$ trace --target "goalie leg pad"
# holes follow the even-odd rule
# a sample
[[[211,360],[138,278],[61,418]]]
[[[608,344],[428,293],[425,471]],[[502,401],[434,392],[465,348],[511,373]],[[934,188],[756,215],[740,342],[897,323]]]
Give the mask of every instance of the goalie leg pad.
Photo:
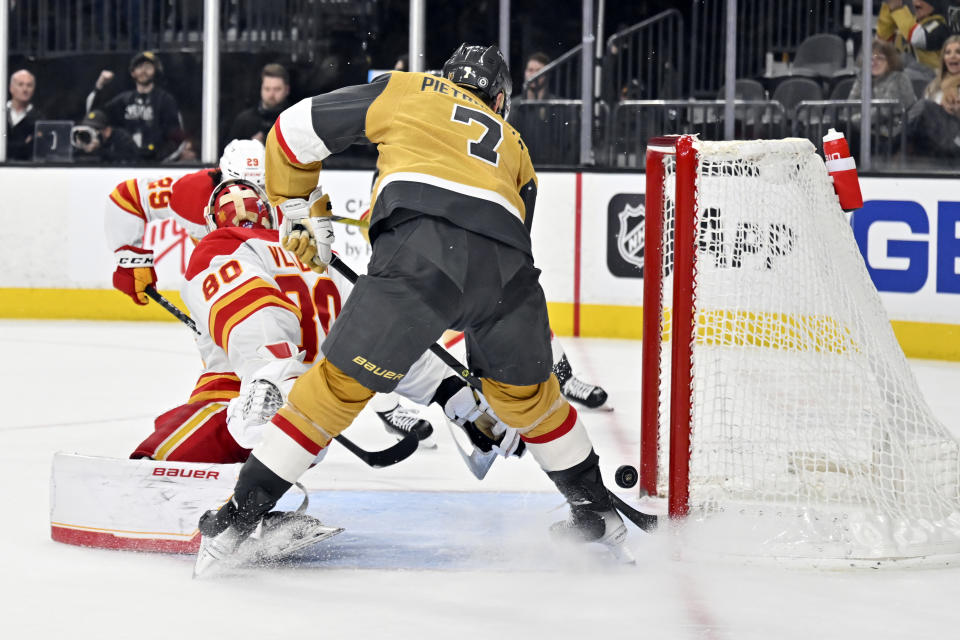
[[[251,452],[237,443],[227,429],[227,404],[219,402],[195,402],[182,405],[164,413],[156,419],[154,432],[135,448],[129,458],[135,459],[146,458],[157,460],[227,464],[244,462]]]

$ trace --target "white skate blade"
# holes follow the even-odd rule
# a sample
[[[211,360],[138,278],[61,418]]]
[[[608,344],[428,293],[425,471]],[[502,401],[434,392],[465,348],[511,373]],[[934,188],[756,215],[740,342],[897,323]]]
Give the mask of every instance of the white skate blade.
[[[302,549],[343,532],[343,528],[325,525],[315,517],[299,512],[274,513],[271,520],[265,519],[253,534],[239,546],[238,553],[245,562],[270,563],[279,561]]]
[[[619,526],[610,534],[599,541],[602,544],[608,548],[616,561],[622,564],[636,565],[636,560],[626,545],[625,542],[627,535],[627,527],[621,522]]]
[[[632,553],[623,543],[619,544],[611,545],[606,545],[610,550],[611,553],[615,560],[621,564],[630,565],[637,565],[636,560]]]
[[[308,532],[302,533],[295,538],[285,537],[279,540],[272,536],[262,544],[248,549],[241,549],[245,556],[249,556],[253,562],[264,563],[272,563],[280,561],[300,550],[342,533],[345,529],[341,527],[334,527],[318,524],[311,527]]]
[[[256,531],[232,550],[229,539],[224,545],[219,538],[234,531],[230,529],[214,539],[203,538],[194,567],[193,578],[214,576],[227,569],[258,564],[271,564],[281,561],[300,550],[342,533],[344,528],[324,525],[317,519],[302,513],[288,513],[286,522],[265,530],[261,524]]]
[[[202,537],[200,549],[198,551],[192,575],[193,578],[216,573],[215,568],[230,564],[237,546],[237,534],[231,527],[214,538]]]
[[[218,562],[218,559],[205,550],[203,546],[201,545],[196,558],[192,574],[192,578],[196,578],[208,572],[208,570]]]

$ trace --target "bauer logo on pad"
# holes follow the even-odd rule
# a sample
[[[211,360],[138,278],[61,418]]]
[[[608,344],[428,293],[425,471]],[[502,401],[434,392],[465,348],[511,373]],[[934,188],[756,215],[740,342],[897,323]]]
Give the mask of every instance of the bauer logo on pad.
[[[607,226],[607,267],[614,276],[632,278],[643,278],[643,242],[645,211],[645,196],[641,194],[615,194],[608,203]]]

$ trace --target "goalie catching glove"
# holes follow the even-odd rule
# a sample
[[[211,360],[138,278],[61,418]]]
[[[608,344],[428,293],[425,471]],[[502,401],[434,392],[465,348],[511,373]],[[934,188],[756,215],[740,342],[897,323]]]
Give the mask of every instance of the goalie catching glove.
[[[244,448],[251,449],[260,441],[263,429],[283,404],[297,377],[306,372],[310,367],[303,362],[306,353],[290,342],[285,341],[269,345],[260,346],[257,350],[257,357],[249,360],[254,366],[254,371],[243,371],[240,395],[229,402],[227,413],[227,429],[235,441]]]
[[[282,246],[293,253],[306,265],[318,273],[323,273],[332,258],[332,245],[335,237],[331,218],[332,206],[328,195],[323,193],[318,187],[309,195],[308,199],[296,198],[285,201],[278,206],[278,210],[282,217],[280,236]]]
[[[155,284],[157,279],[154,267],[154,251],[129,245],[125,245],[116,250],[117,266],[113,276],[113,284],[115,288],[127,295],[138,305],[146,305],[148,301],[145,291],[146,287]]]
[[[525,451],[525,446],[517,429],[510,428],[495,415],[483,395],[476,392],[469,386],[465,386],[450,398],[443,407],[444,412],[449,419],[462,428],[475,448],[485,453],[492,450],[504,458],[513,455],[520,457]]]

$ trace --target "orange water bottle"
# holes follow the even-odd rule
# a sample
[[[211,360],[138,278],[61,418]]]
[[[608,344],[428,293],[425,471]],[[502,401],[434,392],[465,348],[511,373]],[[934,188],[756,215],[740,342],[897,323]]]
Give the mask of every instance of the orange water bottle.
[[[823,138],[823,146],[826,163],[826,168],[833,180],[834,188],[839,200],[841,208],[848,211],[863,207],[863,200],[860,188],[856,166],[854,158],[850,154],[849,147],[843,133],[831,128]]]

